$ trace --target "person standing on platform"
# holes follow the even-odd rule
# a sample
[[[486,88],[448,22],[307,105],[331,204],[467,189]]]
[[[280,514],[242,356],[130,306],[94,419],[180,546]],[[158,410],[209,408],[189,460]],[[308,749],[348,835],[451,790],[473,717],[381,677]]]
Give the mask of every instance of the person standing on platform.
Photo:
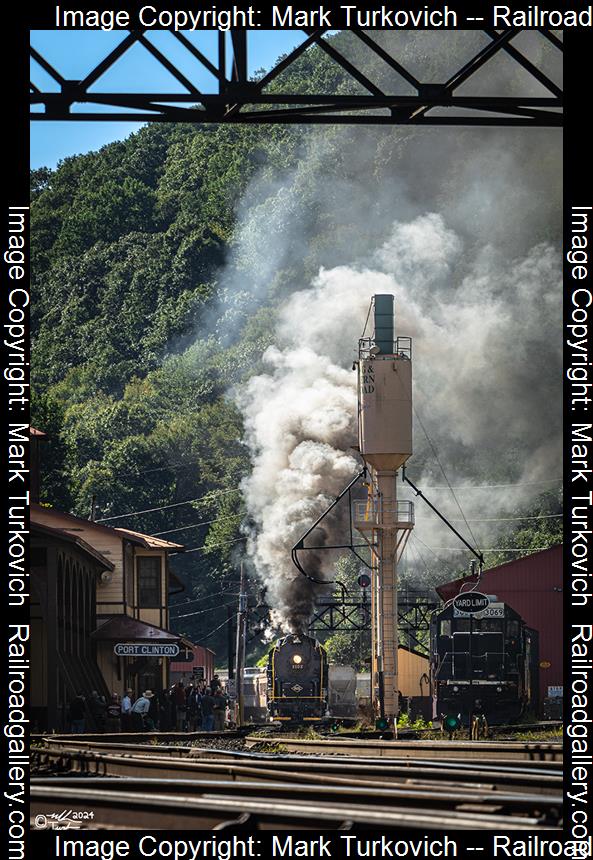
[[[158,696],[159,700],[159,727],[160,731],[165,732],[172,730],[171,705],[171,701],[169,691],[165,689],[162,689]]]
[[[89,709],[95,725],[96,731],[101,733],[105,731],[107,706],[104,696],[100,696],[97,690],[93,690],[89,699]]]
[[[158,694],[154,695],[150,700],[150,705],[148,714],[145,718],[145,729],[149,731],[154,731],[159,729],[159,715]]]
[[[154,695],[151,690],[147,690],[139,697],[133,705],[131,710],[132,722],[132,731],[143,732],[145,729],[145,724],[144,722],[148,714],[150,707],[150,700]]]
[[[180,681],[173,687],[172,696],[176,709],[176,730],[180,732],[185,730],[186,710],[186,696],[184,686],[182,681]]]
[[[211,692],[210,688],[207,688],[201,702],[202,720],[202,731],[214,731],[214,706],[215,702]]]
[[[222,691],[221,687],[219,687],[214,691],[213,702],[214,730],[222,732],[225,728],[226,718],[227,700]]]
[[[84,733],[85,729],[85,707],[84,698],[78,694],[70,704],[68,715],[72,734],[73,733]]]
[[[132,729],[132,723],[131,712],[133,701],[133,690],[128,687],[121,701],[121,726],[122,732],[130,732]]]
[[[111,700],[107,707],[107,728],[109,733],[119,733],[121,730],[121,724],[120,720],[121,714],[121,706],[118,694],[114,692],[112,694]]]

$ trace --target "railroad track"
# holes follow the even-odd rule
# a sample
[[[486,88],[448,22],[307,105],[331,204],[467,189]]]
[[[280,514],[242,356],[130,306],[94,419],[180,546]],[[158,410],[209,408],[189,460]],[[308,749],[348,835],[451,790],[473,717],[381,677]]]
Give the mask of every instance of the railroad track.
[[[490,760],[513,760],[522,759],[530,761],[561,762],[563,754],[562,744],[550,742],[488,741],[473,741],[383,740],[377,739],[371,740],[335,739],[309,740],[282,737],[278,738],[261,737],[248,735],[245,739],[246,747],[280,744],[288,752],[337,754],[342,755],[371,755],[377,757],[424,757],[449,759],[454,758],[475,758],[481,761]]]
[[[377,742],[347,743],[358,754],[335,755],[336,742],[313,742],[322,747],[322,755],[306,747],[306,752],[275,754],[258,751],[223,750],[174,745],[134,744],[127,741],[116,743],[77,736],[51,737],[34,750],[34,764],[43,776],[31,780],[31,813],[34,826],[65,809],[94,815],[92,822],[74,822],[90,828],[165,829],[367,829],[424,831],[477,829],[488,830],[555,830],[561,827],[562,803],[562,762],[546,759],[551,750],[536,758],[514,758],[479,761],[462,755],[458,748],[450,758],[434,756],[434,742],[416,743],[378,742],[405,753],[392,756],[376,755]],[[410,755],[410,747],[416,748],[417,756]]]
[[[285,752],[307,755],[316,754],[372,757],[376,758],[453,759],[477,759],[481,761],[494,760],[505,763],[520,760],[545,763],[562,768],[563,748],[562,743],[544,742],[495,741],[399,741],[338,739],[334,738],[310,740],[283,737],[253,736],[247,735],[243,739],[247,750],[257,747],[262,751],[268,745],[273,752],[280,746]],[[48,747],[56,750],[71,749],[82,749],[102,751],[115,749],[132,753],[150,751],[152,755],[171,756],[202,755],[223,752],[202,747],[193,747],[188,744],[195,736],[174,736],[184,738],[185,743],[169,744],[152,742],[152,737],[143,743],[134,743],[135,735],[117,735],[115,741],[102,735],[84,736],[45,736],[37,748]],[[231,733],[201,733],[197,739],[201,741],[232,740]]]
[[[562,785],[562,771],[556,762],[490,762],[477,764],[470,760],[391,759],[381,758],[283,755],[262,753],[171,747],[126,746],[125,750],[96,744],[90,750],[86,741],[79,747],[54,744],[47,748],[34,750],[33,765],[39,775],[72,772],[88,776],[173,779],[246,779],[266,782],[281,779],[291,783],[305,782],[342,784],[353,781],[383,787],[412,783],[443,787],[453,785],[477,789],[549,794],[560,794]]]
[[[489,739],[497,735],[501,735],[531,732],[556,732],[562,729],[563,725],[562,721],[542,721],[528,724],[498,725],[490,725],[488,729]],[[336,732],[323,729],[319,732],[325,737],[337,739],[371,739],[394,740],[394,731],[376,730],[356,731],[340,730]],[[408,728],[400,728],[397,732],[397,739],[406,739],[420,738],[440,732],[438,728],[413,729]],[[457,735],[465,735],[469,737],[468,728],[458,730]]]
[[[415,807],[420,798],[400,798],[400,806],[382,805],[377,797],[365,805],[352,801],[352,787],[343,793],[327,791],[320,801],[319,787],[315,787],[306,799],[302,790],[296,799],[286,796],[286,786],[277,786],[279,794],[274,794],[268,785],[268,793],[262,797],[261,786],[251,787],[243,783],[231,782],[213,787],[209,782],[201,795],[196,787],[169,786],[170,792],[159,782],[150,793],[123,789],[123,780],[117,780],[117,787],[85,788],[78,779],[74,786],[32,782],[30,790],[30,810],[32,825],[38,828],[54,813],[67,808],[71,816],[79,813],[92,814],[92,821],[78,822],[91,829],[111,828],[132,829],[275,829],[347,830],[352,828],[385,831],[420,830],[425,831],[478,829],[505,832],[511,830],[560,830],[560,824],[544,812],[522,809],[509,814],[482,808],[478,812],[475,796],[473,807],[468,809],[444,809],[425,804]]]
[[[275,804],[280,801],[315,802],[330,805],[337,802],[360,806],[419,807],[429,806],[434,809],[439,809],[496,814],[536,816],[542,821],[557,824],[561,816],[562,798],[560,793],[549,796],[489,790],[485,788],[465,787],[449,785],[446,792],[435,793],[429,786],[408,783],[400,786],[378,787],[367,782],[349,780],[339,784],[330,780],[288,784],[284,781],[269,781],[265,783],[238,778],[232,780],[192,779],[151,779],[144,776],[140,778],[91,778],[84,781],[84,788],[103,791],[138,792],[142,791],[189,796],[223,796],[230,793],[252,799],[265,799]],[[81,786],[80,778],[58,777],[47,781],[34,778],[31,785],[69,788],[76,792]]]

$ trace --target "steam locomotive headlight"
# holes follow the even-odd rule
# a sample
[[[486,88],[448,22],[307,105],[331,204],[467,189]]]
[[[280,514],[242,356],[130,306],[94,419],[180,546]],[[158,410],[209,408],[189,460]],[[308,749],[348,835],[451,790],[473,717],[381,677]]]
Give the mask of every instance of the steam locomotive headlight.
[[[455,685],[454,687],[453,685],[453,692],[455,692],[455,693],[459,691],[459,687]]]
[[[499,693],[501,693],[503,688],[501,686],[497,686],[496,688],[496,692]]]
[[[298,654],[294,654],[292,658],[292,662],[297,665],[300,665],[302,662],[302,656]]]

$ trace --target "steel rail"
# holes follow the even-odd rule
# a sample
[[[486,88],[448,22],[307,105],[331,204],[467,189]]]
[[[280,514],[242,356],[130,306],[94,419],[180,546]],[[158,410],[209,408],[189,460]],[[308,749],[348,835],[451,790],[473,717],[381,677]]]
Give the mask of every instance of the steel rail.
[[[310,826],[316,829],[343,829],[347,821],[363,829],[398,830],[402,828],[427,830],[447,829],[519,830],[544,828],[554,830],[560,828],[545,823],[538,817],[500,815],[413,808],[398,810],[383,806],[368,807],[336,803],[321,805],[317,802],[300,802],[279,800],[272,804],[268,801],[235,795],[233,784],[231,797],[154,794],[87,789],[78,784],[75,789],[34,784],[30,790],[30,810],[32,819],[55,812],[56,808],[67,807],[73,814],[78,811],[93,812],[94,818],[90,824],[92,830],[104,826],[128,829],[211,829],[229,822],[236,823],[246,815],[250,816],[249,826],[254,829],[271,826],[279,830]]]
[[[558,771],[562,769],[562,747],[557,744],[546,745],[546,749],[541,749],[539,744],[523,744],[515,742],[450,742],[375,742],[303,741],[295,739],[283,739],[281,744],[283,748],[282,753],[259,750],[235,750],[179,745],[125,744],[91,741],[76,741],[72,739],[52,740],[47,738],[47,748],[72,751],[89,750],[108,752],[119,751],[134,755],[160,757],[204,757],[211,756],[240,758],[297,761],[324,760],[327,755],[339,755],[350,761],[355,760],[365,763],[383,763],[387,761],[409,762],[410,758],[432,764],[451,762],[457,763],[466,759],[480,758],[481,766],[490,767],[483,760],[487,757],[480,754],[480,746],[489,747],[485,752],[490,752],[497,763],[495,767],[502,765],[514,767],[527,761],[531,768]],[[245,739],[252,746],[277,746],[277,739],[255,738]],[[509,754],[509,758],[502,758],[503,753]]]
[[[281,738],[281,743],[288,751],[337,753],[349,755],[373,754],[380,757],[388,757],[429,755],[433,757],[446,758],[460,757],[465,758],[498,759],[505,756],[532,761],[561,762],[563,754],[563,748],[561,743],[505,741],[498,742],[480,741],[424,741],[338,740],[309,740],[286,738]],[[261,744],[277,744],[279,740],[251,736],[247,736],[245,742],[248,747]]]
[[[242,777],[267,781],[280,778],[294,782],[326,781],[380,783],[383,788],[398,782],[433,782],[489,788],[502,787],[534,793],[547,793],[561,790],[563,773],[542,768],[493,765],[483,764],[477,767],[457,761],[449,763],[442,760],[436,763],[384,760],[323,759],[308,757],[303,759],[266,757],[262,759],[228,756],[221,758],[167,758],[136,754],[113,754],[62,749],[36,751],[34,765],[40,768],[48,766],[72,770],[86,775],[93,774],[104,776],[113,775],[129,777],[137,776],[167,778],[233,778]]]
[[[417,786],[412,785],[380,787],[366,783],[331,784],[325,783],[288,784],[284,781],[263,783],[241,779],[213,781],[209,779],[155,779],[143,777],[122,778],[88,778],[84,783],[84,789],[114,790],[124,792],[145,791],[149,793],[153,789],[162,793],[187,794],[194,796],[211,796],[237,793],[245,797],[271,800],[314,801],[325,804],[334,802],[351,803],[358,806],[384,804],[394,808],[416,804],[441,809],[473,810],[510,814],[527,814],[554,823],[559,821],[562,808],[562,794],[548,795],[519,793],[451,787],[445,792],[440,792],[427,785]],[[33,779],[30,784],[75,789],[80,786],[80,779],[69,777],[59,777],[48,780]]]

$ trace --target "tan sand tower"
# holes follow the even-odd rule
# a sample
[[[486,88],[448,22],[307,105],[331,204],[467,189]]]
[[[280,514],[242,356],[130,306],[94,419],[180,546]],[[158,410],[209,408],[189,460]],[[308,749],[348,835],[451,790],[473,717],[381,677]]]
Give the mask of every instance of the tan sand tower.
[[[373,700],[377,716],[392,720],[398,715],[397,651],[398,639],[397,590],[397,565],[414,522],[413,504],[409,501],[397,501],[397,473],[412,453],[412,350],[411,337],[395,337],[394,312],[394,297],[390,295],[375,295],[372,300],[373,336],[360,339],[358,369],[359,449],[369,471],[368,500],[354,503],[354,524],[370,544],[372,553],[372,640]]]

